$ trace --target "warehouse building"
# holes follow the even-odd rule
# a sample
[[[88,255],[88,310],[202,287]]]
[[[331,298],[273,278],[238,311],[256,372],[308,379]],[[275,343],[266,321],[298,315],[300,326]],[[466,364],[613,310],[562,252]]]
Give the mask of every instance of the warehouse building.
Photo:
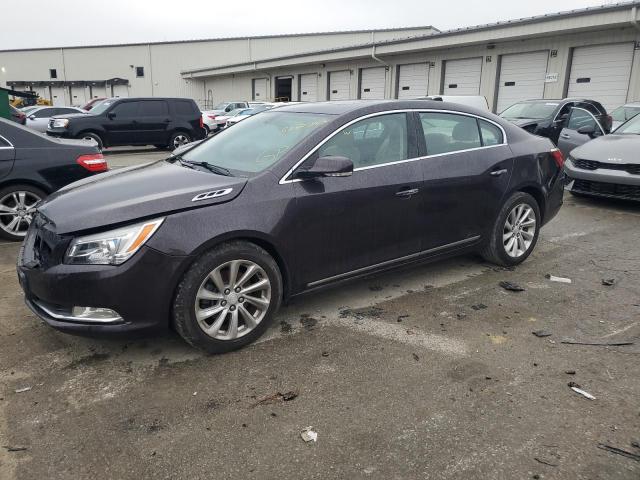
[[[312,101],[350,99],[414,98],[426,95],[485,95],[492,109],[499,112],[512,103],[529,98],[589,97],[601,101],[609,110],[629,101],[640,100],[640,2],[627,2],[448,31],[440,31],[432,27],[361,32],[345,32],[154,44],[13,51],[0,51],[1,81],[12,88],[33,89],[46,97],[49,91],[54,102],[79,104],[76,93],[84,89],[84,99],[102,95],[176,95],[194,98],[204,107],[218,101],[235,99]]]

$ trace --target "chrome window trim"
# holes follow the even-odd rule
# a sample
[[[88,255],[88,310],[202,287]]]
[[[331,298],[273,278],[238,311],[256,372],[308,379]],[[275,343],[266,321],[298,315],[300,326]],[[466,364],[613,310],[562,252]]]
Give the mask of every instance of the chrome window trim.
[[[570,113],[569,114],[569,120],[573,110],[580,110],[587,113],[588,115],[592,117],[600,129],[603,136],[606,135],[606,134],[602,126],[598,120],[592,113],[585,109],[580,107],[573,107]],[[571,129],[567,127],[562,127],[569,130],[574,131],[578,134],[577,130],[575,130]],[[569,122],[567,120],[567,125],[568,125]]]
[[[15,149],[15,146],[7,139],[4,136],[0,135],[0,140],[1,138],[4,142],[8,143],[8,146],[0,146],[0,149]]]
[[[354,172],[404,163],[422,160],[435,157],[485,149],[499,147],[508,145],[507,135],[505,129],[498,123],[488,118],[475,114],[453,110],[435,109],[409,109],[391,110],[364,115],[355,119],[340,127],[322,140],[288,170],[281,178],[278,183],[281,185],[304,181],[301,179],[292,179],[288,178],[295,170],[328,141],[340,132],[357,122],[370,118],[389,114],[406,113],[438,113],[462,115],[486,121],[498,127],[502,133],[503,137],[503,142],[499,144],[479,147],[451,152],[429,155],[364,167],[355,168]]]
[[[350,271],[339,274],[306,284],[308,288],[312,288],[337,280],[368,273],[373,270],[406,261],[418,258],[425,255],[433,254],[446,249],[470,244],[480,239],[481,235],[477,235],[468,238],[429,249],[401,257],[389,260]]]

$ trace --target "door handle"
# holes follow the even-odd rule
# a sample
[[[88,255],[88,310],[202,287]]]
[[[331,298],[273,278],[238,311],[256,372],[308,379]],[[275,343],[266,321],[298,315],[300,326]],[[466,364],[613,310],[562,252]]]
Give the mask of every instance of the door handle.
[[[568,134],[564,133],[559,136],[565,139],[569,139],[572,137]]]
[[[508,170],[506,169],[499,169],[490,172],[490,175],[495,176],[500,176],[508,172]]]
[[[414,188],[416,189],[406,189],[398,191],[395,195],[399,197],[407,198],[412,196],[418,193],[420,189]]]

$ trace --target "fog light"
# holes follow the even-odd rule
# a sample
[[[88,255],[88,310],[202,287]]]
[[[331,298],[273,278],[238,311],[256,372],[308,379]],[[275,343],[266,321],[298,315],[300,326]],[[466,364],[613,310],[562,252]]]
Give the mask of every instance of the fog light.
[[[121,316],[113,310],[107,308],[87,307],[82,307],[76,306],[72,308],[71,315],[75,320],[91,322],[113,322],[122,320]]]

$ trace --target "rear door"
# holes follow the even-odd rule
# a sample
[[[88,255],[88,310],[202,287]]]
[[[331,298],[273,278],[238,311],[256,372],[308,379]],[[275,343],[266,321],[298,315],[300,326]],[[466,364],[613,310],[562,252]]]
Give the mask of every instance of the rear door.
[[[557,144],[565,159],[573,149],[589,141],[594,137],[604,135],[605,131],[593,114],[585,109],[578,107],[574,107],[571,111],[567,120],[566,125],[562,130]],[[591,135],[577,132],[581,127],[590,127],[594,129],[595,133]]]
[[[422,226],[423,250],[441,247],[452,247],[474,241],[477,237],[486,233],[487,227],[492,226],[501,207],[503,198],[508,187],[513,165],[512,153],[506,142],[503,130],[496,124],[484,119],[460,113],[434,112],[418,112],[421,130],[420,140],[421,154],[425,156],[422,162],[424,181],[424,218]]]
[[[294,230],[298,244],[309,246],[298,260],[305,284],[320,285],[328,279],[419,252],[423,225],[421,206],[422,202],[422,173],[419,161],[404,161],[418,155],[410,117],[403,112],[376,116],[361,120],[338,131],[321,146],[311,158],[336,155],[350,158],[354,164],[353,176],[347,177],[330,177],[295,183],[297,224]]]
[[[15,157],[15,148],[8,139],[2,136],[2,132],[0,130],[0,178],[3,178],[9,174],[12,170]],[[0,124],[0,128],[4,128],[4,124]]]
[[[139,106],[137,116],[137,130],[136,141],[141,144],[163,144],[167,142],[168,133],[167,129],[170,123],[169,109],[167,101],[163,100],[145,100],[139,102]]]

